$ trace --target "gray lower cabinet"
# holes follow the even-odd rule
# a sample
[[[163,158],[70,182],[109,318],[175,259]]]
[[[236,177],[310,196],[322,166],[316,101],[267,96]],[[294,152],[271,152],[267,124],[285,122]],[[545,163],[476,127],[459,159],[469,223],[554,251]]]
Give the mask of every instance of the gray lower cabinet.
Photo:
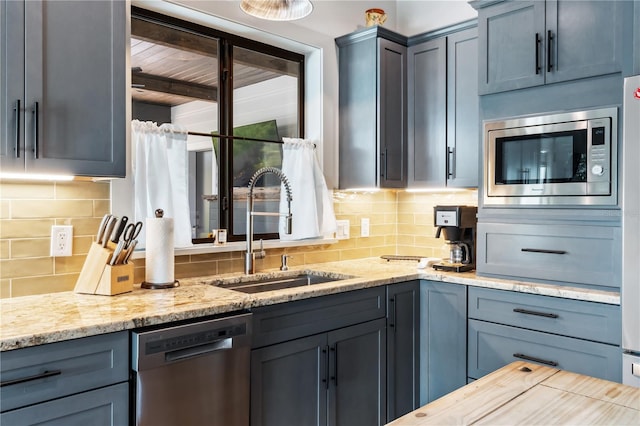
[[[538,295],[472,287],[469,291],[468,360],[468,374],[470,379],[477,379],[513,361],[524,360],[613,381],[620,382],[622,369],[620,352],[621,330],[620,306],[583,301],[564,299]]]
[[[386,423],[386,320],[385,287],[379,287],[254,309],[254,331],[251,361],[251,425],[257,425],[380,425]]]
[[[408,169],[408,188],[446,187],[478,187],[478,159],[480,144],[479,102],[477,95],[477,29],[474,21],[451,33],[412,45],[408,49],[408,126],[409,130],[408,141],[409,164]]]
[[[420,304],[420,281],[411,281],[406,283],[387,286],[387,301],[388,305],[387,316],[387,421],[391,421],[419,407],[419,382]]]
[[[278,344],[253,351],[251,365],[251,425],[258,425],[371,425],[380,425],[386,423],[385,408],[385,381],[386,361],[384,348],[386,340],[386,323],[384,318],[325,333]]]
[[[429,281],[422,281],[420,285],[420,406],[428,403],[466,384],[467,380],[466,367],[467,345],[467,286],[449,283]]]
[[[624,24],[624,15],[630,11],[631,1],[591,1],[555,0],[507,1],[501,2],[480,0],[471,2],[478,10],[479,44],[479,94],[486,94],[619,72],[622,68],[623,37],[631,37],[631,28]]]
[[[0,166],[3,172],[56,173],[90,176],[122,177],[125,173],[126,109],[126,62],[128,6],[126,2],[117,0],[81,2],[73,1],[18,1],[0,2],[0,54],[2,58],[0,69],[3,77],[0,83]]]
[[[407,170],[407,154],[406,150],[407,130],[406,98],[407,58],[406,38],[379,26],[374,26],[337,38],[339,71],[339,188],[346,188],[402,188],[406,186]]]
[[[4,352],[0,353],[0,378],[2,383],[0,423],[11,425],[48,424],[81,425],[89,424],[118,426],[128,423],[129,393],[129,345],[128,332],[119,332]]]

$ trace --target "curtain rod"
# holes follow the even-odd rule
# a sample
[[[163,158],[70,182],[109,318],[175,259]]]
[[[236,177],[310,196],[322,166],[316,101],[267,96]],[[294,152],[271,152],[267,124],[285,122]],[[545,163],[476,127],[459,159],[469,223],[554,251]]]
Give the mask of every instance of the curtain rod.
[[[284,141],[278,141],[246,137],[239,136],[221,135],[217,135],[210,133],[197,132],[187,131],[188,135],[201,136],[215,138],[242,140],[261,142],[275,143],[284,144]]]
[[[187,134],[190,135],[207,137],[218,138],[237,140],[243,140],[261,142],[273,143],[284,144],[284,141],[278,141],[246,137],[239,136],[223,135],[217,135],[209,133],[198,132],[188,131]],[[314,142],[313,146],[316,148],[316,144]]]

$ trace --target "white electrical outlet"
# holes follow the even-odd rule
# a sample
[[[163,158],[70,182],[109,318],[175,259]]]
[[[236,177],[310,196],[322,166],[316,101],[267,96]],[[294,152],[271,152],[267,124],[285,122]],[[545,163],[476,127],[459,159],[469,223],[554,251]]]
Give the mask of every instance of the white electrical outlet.
[[[63,257],[72,255],[73,226],[61,225],[58,226],[54,225],[51,229],[50,255],[54,257]]]
[[[361,218],[361,237],[369,237],[370,233],[370,222],[369,218]]]
[[[345,239],[349,239],[350,233],[349,235],[350,221],[348,220],[336,220],[337,229],[336,232],[336,239],[341,240]]]

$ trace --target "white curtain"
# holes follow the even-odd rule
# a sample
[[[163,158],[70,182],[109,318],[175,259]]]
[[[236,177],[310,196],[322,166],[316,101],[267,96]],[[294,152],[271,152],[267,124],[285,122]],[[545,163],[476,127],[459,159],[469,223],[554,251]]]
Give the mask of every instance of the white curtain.
[[[153,122],[141,122],[133,119],[132,124],[133,166],[135,197],[135,220],[145,222],[145,218],[154,217],[156,209],[164,209],[164,217],[170,217],[174,219],[174,247],[180,247],[192,246],[189,205],[187,137],[187,132],[179,127],[169,124],[163,124],[159,126]],[[144,247],[144,235],[145,227],[143,226],[139,239],[139,244]]]
[[[315,154],[315,146],[312,141],[294,138],[284,138],[282,170],[289,180],[292,191],[292,235],[285,234],[285,221],[281,218],[279,225],[280,240],[296,240],[331,236],[336,230],[336,221],[333,206],[333,200],[327,188],[325,180]],[[280,213],[287,213],[286,191],[282,185],[280,204]]]

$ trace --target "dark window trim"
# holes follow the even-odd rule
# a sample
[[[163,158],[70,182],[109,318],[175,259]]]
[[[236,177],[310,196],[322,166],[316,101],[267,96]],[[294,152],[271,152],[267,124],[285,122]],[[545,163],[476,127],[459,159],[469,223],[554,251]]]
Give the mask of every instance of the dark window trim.
[[[233,129],[233,86],[232,79],[228,77],[233,75],[233,47],[235,46],[282,58],[299,64],[298,91],[298,137],[304,138],[305,133],[304,118],[305,88],[304,55],[246,38],[213,28],[145,9],[135,6],[131,6],[131,17],[163,25],[178,30],[192,33],[217,40],[219,74],[218,106],[226,105],[226,108],[219,107],[218,125],[220,134],[230,135]],[[221,166],[219,177],[219,204],[218,218],[220,228],[227,229],[228,241],[241,241],[247,237],[243,234],[233,234],[233,207],[232,192],[233,172],[232,167]],[[220,139],[219,152],[219,164],[232,165],[232,152],[230,144],[231,140]],[[254,234],[254,239],[279,239],[279,233],[269,233],[267,234]]]

